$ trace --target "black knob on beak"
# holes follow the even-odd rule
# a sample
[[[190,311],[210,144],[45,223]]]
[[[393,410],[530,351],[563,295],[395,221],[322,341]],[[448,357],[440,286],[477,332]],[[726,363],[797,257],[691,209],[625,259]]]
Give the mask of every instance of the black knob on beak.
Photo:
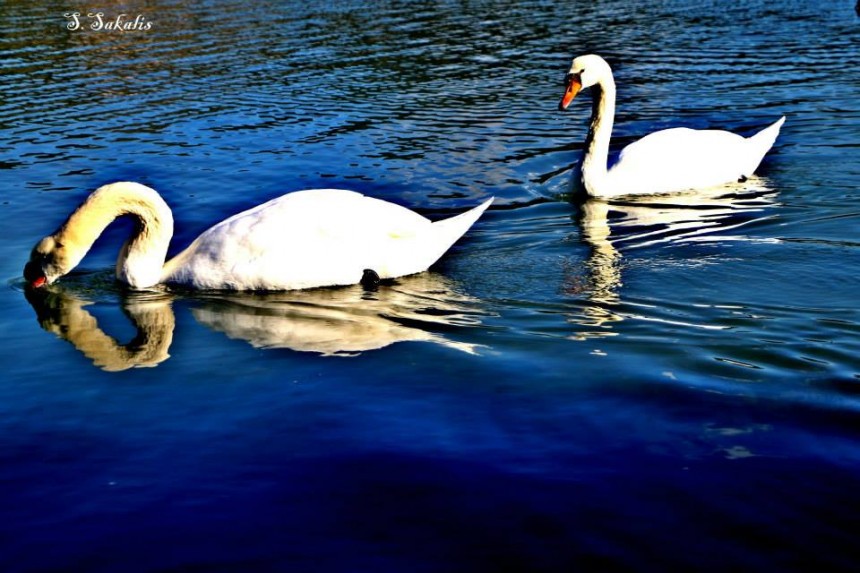
[[[33,261],[29,261],[24,268],[23,275],[29,286],[36,287],[42,286],[45,282],[46,278],[43,270],[39,264]]]

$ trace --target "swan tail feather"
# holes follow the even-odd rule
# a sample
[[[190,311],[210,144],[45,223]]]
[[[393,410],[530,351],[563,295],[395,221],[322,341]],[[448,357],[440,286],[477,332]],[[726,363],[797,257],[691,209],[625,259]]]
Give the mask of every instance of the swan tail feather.
[[[751,166],[748,173],[743,174],[748,176],[753,174],[767,153],[773,146],[780,132],[780,128],[784,124],[786,117],[782,116],[779,120],[746,139],[756,152],[753,154],[754,164],[751,160]]]
[[[492,203],[495,198],[490,198],[479,205],[461,214],[442,220],[434,222],[432,226],[435,246],[438,253],[435,260],[437,260],[459,240],[475,223]]]

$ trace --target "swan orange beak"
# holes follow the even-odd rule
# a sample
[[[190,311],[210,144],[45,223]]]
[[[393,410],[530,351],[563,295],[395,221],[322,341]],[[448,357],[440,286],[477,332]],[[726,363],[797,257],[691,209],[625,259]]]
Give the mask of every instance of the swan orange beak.
[[[564,94],[559,104],[559,110],[564,111],[582,88],[581,80],[578,74],[573,73],[569,73],[566,78],[566,86]]]

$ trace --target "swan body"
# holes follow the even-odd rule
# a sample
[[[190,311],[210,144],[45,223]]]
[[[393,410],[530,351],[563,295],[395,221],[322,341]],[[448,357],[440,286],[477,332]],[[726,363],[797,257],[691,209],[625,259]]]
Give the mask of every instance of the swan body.
[[[687,128],[673,128],[652,133],[624,148],[612,168],[607,167],[610,138],[614,120],[616,90],[611,68],[604,59],[596,55],[586,55],[575,58],[566,77],[566,89],[558,108],[565,110],[581,89],[592,88],[593,102],[591,125],[586,139],[585,150],[576,184],[591,197],[604,198],[637,194],[661,194],[717,186],[752,176],[765,155],[775,142],[785,118],[781,118],[767,128],[748,138],[723,130],[695,130]]]
[[[432,265],[469,229],[491,203],[491,199],[455,217],[434,222],[406,208],[346,190],[318,189],[290,193],[228,218],[203,232],[189,247],[165,263],[168,247],[173,231],[173,220],[169,207],[155,190],[134,182],[120,182],[103,186],[93,192],[56,232],[36,244],[23,274],[32,287],[51,283],[75,268],[104,229],[118,216],[129,215],[138,220],[137,231],[121,249],[116,268],[117,279],[137,289],[146,288],[162,283],[197,289],[280,291],[360,283],[368,268],[384,279],[422,272]]]

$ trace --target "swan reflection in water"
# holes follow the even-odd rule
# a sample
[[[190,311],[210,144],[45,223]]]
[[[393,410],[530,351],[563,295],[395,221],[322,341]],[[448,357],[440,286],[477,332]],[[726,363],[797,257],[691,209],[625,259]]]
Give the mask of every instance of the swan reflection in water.
[[[57,285],[47,288],[25,290],[25,296],[36,312],[38,320],[42,328],[71,343],[98,367],[107,371],[121,371],[137,367],[154,367],[169,358],[169,349],[173,339],[175,319],[171,306],[172,298],[169,294],[152,292],[136,293],[124,298],[121,309],[137,332],[130,342],[123,344],[102,330],[96,317],[85,308],[94,304],[90,298],[73,290]]]
[[[432,342],[469,353],[476,353],[476,345],[454,341],[434,331],[479,325],[482,313],[478,300],[457,291],[452,282],[440,275],[429,273],[421,273],[381,285],[375,290],[366,290],[360,286],[259,294],[222,294],[198,297],[202,304],[192,310],[194,317],[201,323],[234,339],[244,340],[258,348],[283,348],[326,355],[349,355],[383,348],[397,342],[414,341]]]
[[[452,281],[433,273],[426,272],[380,285],[375,291],[366,290],[360,286],[274,293],[196,293],[184,300],[191,301],[191,313],[198,322],[233,339],[244,340],[256,348],[287,349],[330,356],[347,356],[383,348],[398,342],[415,341],[430,342],[474,354],[479,346],[449,339],[441,332],[480,324],[483,313],[479,301],[459,291]],[[108,371],[119,371],[131,368],[156,366],[168,358],[175,325],[173,303],[184,294],[166,291],[129,292],[121,295],[121,307],[137,333],[130,342],[123,344],[104,332],[87,308],[94,303],[88,296],[75,291],[74,280],[37,290],[27,288],[26,297],[33,307],[42,328],[71,343],[97,366]]]
[[[770,218],[769,208],[777,206],[776,193],[763,178],[753,177],[744,182],[682,193],[633,197],[607,201],[587,198],[581,205],[576,218],[582,231],[582,237],[591,249],[587,262],[587,285],[585,289],[575,275],[569,276],[567,292],[578,295],[587,288],[586,303],[581,315],[570,319],[589,330],[577,333],[576,338],[583,339],[598,336],[613,336],[611,325],[632,315],[620,309],[622,301],[618,290],[622,285],[624,251],[667,243],[674,244],[709,241],[752,240],[775,240],[771,239],[756,239],[732,233],[740,228]]]

